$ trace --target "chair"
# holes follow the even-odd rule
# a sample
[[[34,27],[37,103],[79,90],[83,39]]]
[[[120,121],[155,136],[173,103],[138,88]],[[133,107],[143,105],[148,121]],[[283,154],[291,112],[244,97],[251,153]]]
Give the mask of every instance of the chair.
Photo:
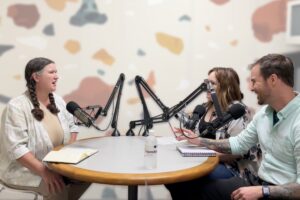
[[[37,192],[28,190],[17,189],[10,187],[0,180],[0,193],[4,190],[8,189],[9,190],[17,192],[20,192],[28,194],[32,194],[34,196],[33,200],[38,200],[39,194]]]

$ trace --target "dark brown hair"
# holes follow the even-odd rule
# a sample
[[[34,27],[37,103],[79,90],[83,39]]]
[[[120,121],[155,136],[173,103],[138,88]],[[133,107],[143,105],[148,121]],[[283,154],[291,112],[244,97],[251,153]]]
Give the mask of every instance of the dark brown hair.
[[[39,72],[45,68],[48,64],[55,63],[51,60],[46,58],[40,57],[38,57],[33,59],[28,62],[25,68],[25,75],[26,85],[28,89],[30,97],[30,99],[34,107],[31,111],[34,117],[39,121],[41,121],[44,117],[44,113],[41,108],[40,110],[40,105],[36,95],[36,83],[32,76],[33,73]],[[49,97],[50,103],[47,107],[47,108],[51,113],[56,114],[60,111],[57,107],[52,93],[49,93]]]
[[[218,82],[216,92],[222,111],[224,112],[228,109],[229,105],[233,103],[235,101],[240,101],[243,99],[243,95],[240,89],[240,80],[238,75],[235,70],[231,68],[219,67],[213,67],[208,73],[208,75],[215,71],[215,75]],[[207,106],[212,106],[212,102],[211,102],[207,104],[209,105]]]
[[[250,68],[251,70],[254,66],[259,65],[261,74],[265,80],[271,76],[269,75],[275,74],[286,84],[291,87],[295,86],[294,85],[294,68],[293,63],[290,58],[287,57],[283,55],[277,54],[269,54],[267,55],[262,57],[252,64],[251,63]]]

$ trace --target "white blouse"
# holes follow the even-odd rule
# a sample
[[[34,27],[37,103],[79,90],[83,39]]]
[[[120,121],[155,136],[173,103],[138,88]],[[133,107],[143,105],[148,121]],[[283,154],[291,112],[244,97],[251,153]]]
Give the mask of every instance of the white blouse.
[[[11,100],[3,111],[1,120],[0,145],[0,177],[3,182],[16,185],[37,187],[40,183],[41,177],[33,173],[27,168],[20,164],[17,159],[30,152],[39,160],[41,161],[46,154],[54,148],[46,130],[43,125],[43,123],[35,119],[31,112],[33,106],[26,91],[25,93]],[[66,109],[66,105],[63,99],[59,95],[54,94],[55,103],[60,111],[58,117],[64,132],[64,143],[68,141],[72,132],[78,132],[78,128],[74,123],[73,117]]]

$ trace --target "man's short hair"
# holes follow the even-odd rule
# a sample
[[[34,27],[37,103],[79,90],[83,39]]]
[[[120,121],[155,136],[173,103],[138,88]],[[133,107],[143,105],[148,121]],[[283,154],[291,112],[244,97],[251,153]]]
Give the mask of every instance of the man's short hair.
[[[275,74],[286,84],[292,87],[294,86],[294,68],[293,63],[291,59],[283,55],[277,54],[269,54],[262,57],[249,66],[251,70],[254,66],[259,65],[261,74],[265,80],[273,74]]]

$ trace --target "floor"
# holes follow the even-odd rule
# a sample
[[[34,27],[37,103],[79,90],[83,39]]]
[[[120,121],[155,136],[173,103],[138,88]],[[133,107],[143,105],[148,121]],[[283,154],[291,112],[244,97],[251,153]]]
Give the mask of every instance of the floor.
[[[82,197],[81,200],[123,200],[127,199],[127,186],[116,186],[97,184],[92,184],[90,187]],[[138,200],[172,200],[169,193],[162,184],[157,186],[139,186],[138,191]],[[0,193],[0,200],[33,200],[35,195],[13,190],[8,188],[4,188]],[[42,200],[42,197],[38,197],[38,200]],[[2,186],[0,184],[0,191]]]

